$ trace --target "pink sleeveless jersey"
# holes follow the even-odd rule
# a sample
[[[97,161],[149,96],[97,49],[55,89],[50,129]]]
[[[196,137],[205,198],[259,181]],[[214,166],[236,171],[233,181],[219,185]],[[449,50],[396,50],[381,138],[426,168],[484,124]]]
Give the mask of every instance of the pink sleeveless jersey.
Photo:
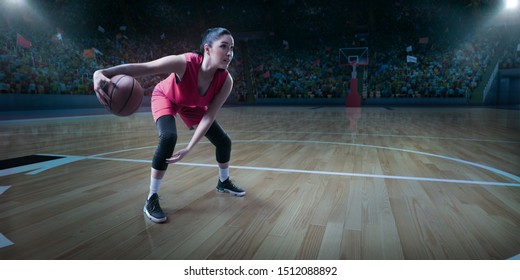
[[[176,77],[176,73],[172,73],[164,80],[157,84],[152,94],[152,111],[155,122],[160,117],[164,115],[174,115],[179,114],[188,127],[191,128],[199,123],[207,109],[207,105],[212,101],[215,95],[219,93],[228,75],[228,71],[223,69],[217,71],[214,76],[205,94],[201,95],[198,89],[198,72],[202,64],[203,56],[196,53],[184,53],[187,63],[184,75],[180,82]]]

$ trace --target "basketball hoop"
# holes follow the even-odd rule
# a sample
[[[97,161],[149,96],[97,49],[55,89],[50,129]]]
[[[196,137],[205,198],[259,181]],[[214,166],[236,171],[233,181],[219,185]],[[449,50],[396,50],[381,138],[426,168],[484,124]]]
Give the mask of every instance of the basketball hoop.
[[[366,47],[361,47],[359,48],[343,48],[339,49],[339,54],[338,65],[341,66],[348,66],[346,65],[355,66],[364,66],[368,65],[369,61],[368,56],[368,48]]]
[[[367,66],[369,62],[368,57],[368,47],[362,47],[360,48],[343,48],[339,49],[339,57],[338,62],[339,66],[343,66],[350,65],[353,69],[351,74],[350,87],[350,93],[347,97],[346,102],[346,107],[360,107],[361,99],[358,93],[357,71],[356,70],[357,66]]]

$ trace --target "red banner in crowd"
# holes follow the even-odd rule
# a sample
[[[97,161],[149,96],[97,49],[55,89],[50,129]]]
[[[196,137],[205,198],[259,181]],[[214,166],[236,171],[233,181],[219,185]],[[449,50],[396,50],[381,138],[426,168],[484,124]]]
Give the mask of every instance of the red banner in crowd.
[[[17,45],[21,46],[25,48],[31,48],[32,44],[31,42],[25,39],[22,35],[18,34],[17,35]]]
[[[422,44],[428,44],[429,42],[429,37],[422,37],[420,38],[419,39],[419,43]]]
[[[95,50],[92,48],[90,49],[84,49],[83,54],[85,58],[95,58],[96,56]]]

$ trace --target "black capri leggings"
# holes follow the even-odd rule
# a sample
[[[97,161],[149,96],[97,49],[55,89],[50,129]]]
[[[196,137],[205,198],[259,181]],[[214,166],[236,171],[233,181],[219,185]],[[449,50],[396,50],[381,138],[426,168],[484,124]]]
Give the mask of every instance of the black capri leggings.
[[[152,167],[157,170],[166,170],[168,165],[165,160],[172,156],[177,140],[177,131],[175,117],[171,115],[166,115],[159,118],[156,124],[159,136],[159,142],[152,161]],[[215,154],[217,163],[226,163],[230,161],[231,147],[232,142],[227,134],[215,120],[205,135],[208,139],[216,148]]]

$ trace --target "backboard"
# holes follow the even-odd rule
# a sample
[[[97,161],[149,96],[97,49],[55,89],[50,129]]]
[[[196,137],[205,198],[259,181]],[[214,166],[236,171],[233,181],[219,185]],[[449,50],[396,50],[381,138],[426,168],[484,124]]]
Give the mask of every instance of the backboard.
[[[364,66],[368,65],[369,61],[368,54],[368,48],[366,47],[360,47],[356,48],[343,48],[339,49],[339,57],[338,64],[341,66],[351,65],[352,66]]]

